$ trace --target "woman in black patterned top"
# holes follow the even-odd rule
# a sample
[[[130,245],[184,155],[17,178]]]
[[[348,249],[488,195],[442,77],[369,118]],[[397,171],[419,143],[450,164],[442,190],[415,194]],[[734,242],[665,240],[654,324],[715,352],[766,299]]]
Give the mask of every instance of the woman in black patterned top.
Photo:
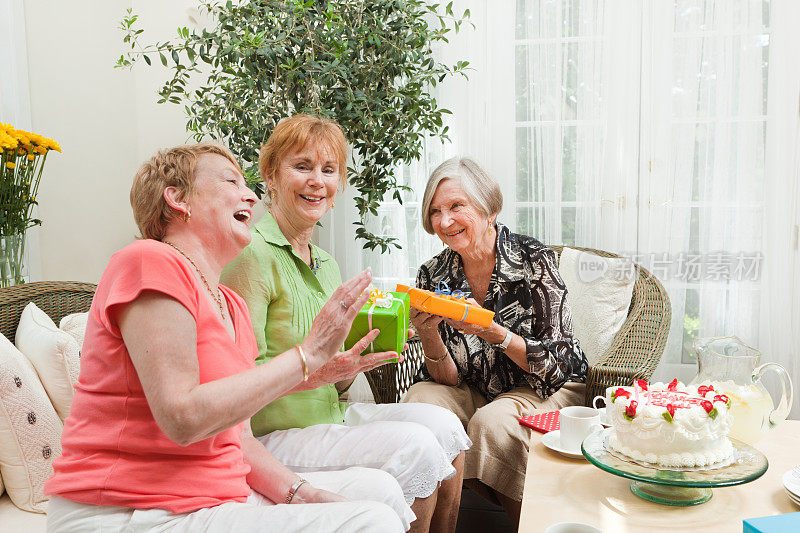
[[[439,237],[448,248],[420,267],[416,286],[432,291],[441,290],[460,291],[477,304],[495,312],[494,320],[488,329],[411,309],[411,317],[425,349],[425,366],[421,369],[420,381],[412,386],[403,401],[433,403],[451,409],[463,422],[474,445],[466,454],[465,482],[484,496],[502,503],[510,517],[518,523],[530,435],[515,418],[539,410],[547,411],[582,402],[588,365],[577,340],[573,338],[571,313],[566,299],[567,289],[557,269],[555,253],[531,237],[516,234],[495,220],[502,207],[502,194],[496,181],[477,163],[467,158],[453,158],[440,165],[429,179],[422,202],[423,228]]]

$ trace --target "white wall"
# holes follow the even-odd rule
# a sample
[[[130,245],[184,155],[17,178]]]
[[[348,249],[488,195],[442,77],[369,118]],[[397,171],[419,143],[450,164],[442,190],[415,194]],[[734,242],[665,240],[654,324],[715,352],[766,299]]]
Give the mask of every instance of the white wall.
[[[168,74],[160,65],[148,68],[143,62],[131,71],[112,68],[123,49],[122,32],[117,27],[127,8],[132,7],[140,16],[146,42],[170,39],[176,35],[176,27],[190,25],[188,9],[197,3],[189,0],[154,1],[86,1],[25,0],[24,5],[30,88],[32,130],[59,141],[64,153],[49,155],[40,188],[39,216],[44,222],[39,234],[42,280],[75,280],[97,282],[111,254],[133,240],[137,232],[128,198],[132,178],[139,164],[160,148],[181,144],[187,140],[182,107],[170,104],[157,105],[155,91]]]

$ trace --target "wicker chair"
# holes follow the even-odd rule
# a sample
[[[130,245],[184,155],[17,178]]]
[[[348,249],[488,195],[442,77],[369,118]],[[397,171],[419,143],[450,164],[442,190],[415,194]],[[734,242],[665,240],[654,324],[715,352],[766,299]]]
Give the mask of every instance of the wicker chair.
[[[74,313],[88,311],[96,288],[94,284],[78,282],[66,282],[62,281],[52,282],[48,281],[22,284],[0,289],[0,332],[13,342],[20,317],[25,306],[32,301],[58,324],[64,316]]]
[[[588,372],[585,402],[588,406],[595,396],[604,394],[606,387],[617,385],[630,385],[634,379],[649,380],[658,364],[663,353],[671,322],[671,308],[668,296],[660,282],[643,267],[636,265],[637,276],[634,283],[633,294],[627,317],[608,350]],[[422,344],[415,336],[410,340],[402,362],[396,365],[386,365],[367,372],[367,378],[377,403],[396,403],[412,384],[413,378],[423,364]],[[604,257],[616,258],[620,256],[609,252],[586,248],[572,248]],[[549,246],[560,257],[562,246]]]

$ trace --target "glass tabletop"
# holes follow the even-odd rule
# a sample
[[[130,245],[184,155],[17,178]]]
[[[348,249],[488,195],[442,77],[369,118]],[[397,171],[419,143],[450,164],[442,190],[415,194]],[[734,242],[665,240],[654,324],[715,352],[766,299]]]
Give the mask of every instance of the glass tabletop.
[[[728,486],[746,483],[757,479],[767,471],[768,465],[767,458],[759,451],[744,443],[731,439],[735,452],[735,459],[733,463],[723,467],[710,469],[662,470],[655,466],[649,466],[624,459],[607,449],[607,440],[611,428],[595,432],[587,437],[582,444],[582,451],[587,460],[599,468],[612,474],[637,481],[653,484],[683,487],[700,487],[707,488]]]

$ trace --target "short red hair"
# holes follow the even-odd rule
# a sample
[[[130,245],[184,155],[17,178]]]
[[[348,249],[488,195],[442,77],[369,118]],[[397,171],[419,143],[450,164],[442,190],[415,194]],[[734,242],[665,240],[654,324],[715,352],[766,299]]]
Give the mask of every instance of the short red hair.
[[[336,156],[339,169],[339,176],[342,184],[346,184],[347,166],[347,142],[342,128],[335,120],[304,114],[297,114],[279,122],[265,144],[261,147],[259,157],[259,171],[262,179],[266,184],[268,179],[275,179],[281,161],[290,153],[298,151],[311,144],[320,146],[331,154]]]

